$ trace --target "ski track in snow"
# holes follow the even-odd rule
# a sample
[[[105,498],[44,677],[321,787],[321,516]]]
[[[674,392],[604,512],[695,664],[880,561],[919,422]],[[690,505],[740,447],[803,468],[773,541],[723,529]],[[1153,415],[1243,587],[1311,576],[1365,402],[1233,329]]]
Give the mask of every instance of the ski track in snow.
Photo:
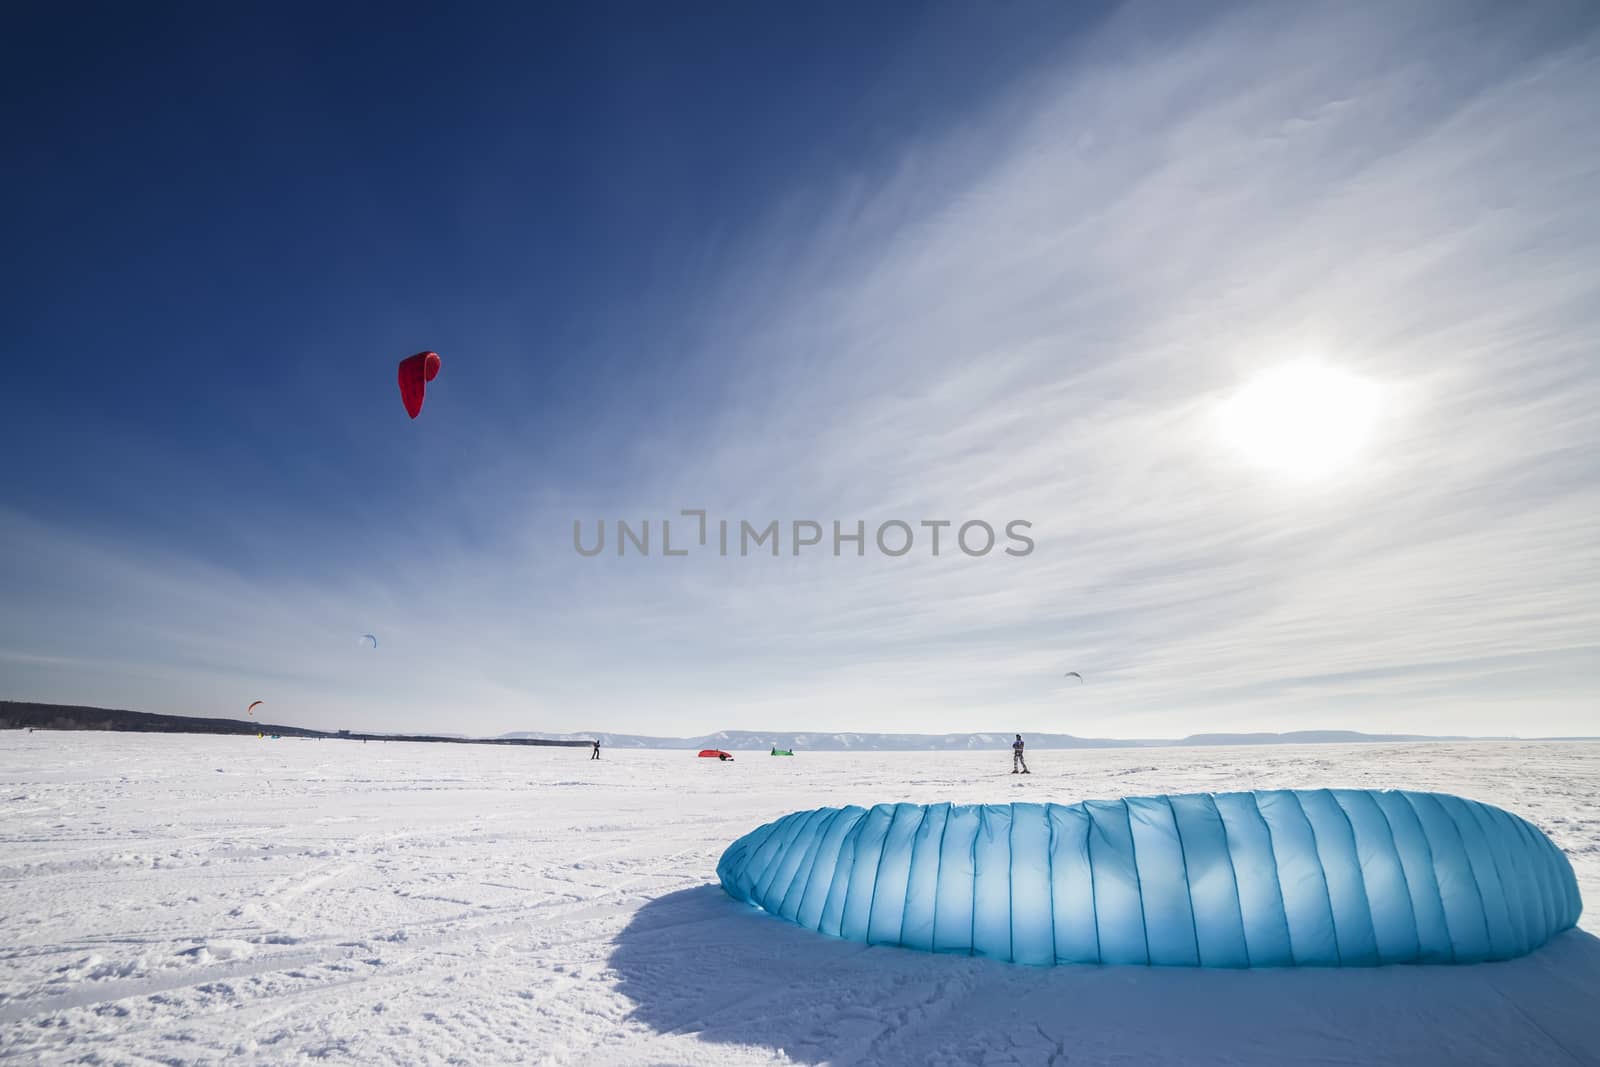
[[[1010,776],[1010,752],[742,754],[725,764],[683,752],[550,749],[190,736],[6,731],[0,747],[0,1059],[44,1063],[209,1064],[301,1061],[422,1064],[735,1064],[758,1063],[1099,1064],[1600,1063],[1600,939],[1600,743],[1493,743],[1031,751],[1032,776]],[[751,827],[797,809],[849,803],[1043,801],[1294,786],[1398,787],[1453,792],[1499,805],[1541,826],[1570,856],[1588,907],[1579,927],[1523,961],[1467,967],[1235,972],[1109,967],[1032,968],[839,941],[795,928],[728,899],[714,883],[721,850]]]

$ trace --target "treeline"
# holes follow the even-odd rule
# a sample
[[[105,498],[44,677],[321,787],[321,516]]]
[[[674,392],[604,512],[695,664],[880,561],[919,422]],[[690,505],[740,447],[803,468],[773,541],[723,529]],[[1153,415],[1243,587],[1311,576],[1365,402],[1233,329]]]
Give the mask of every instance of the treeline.
[[[254,735],[259,732],[277,733],[281,736],[324,736],[323,732],[242,720],[185,716],[90,707],[6,701],[0,701],[0,728],[27,728],[57,730],[85,730],[172,733],[236,734]]]
[[[248,735],[260,733],[289,737],[444,743],[586,747],[592,742],[581,740],[550,740],[538,738],[510,738],[479,739],[425,735],[383,734],[320,731],[247,720],[186,716],[115,709],[8,701],[0,701],[0,729],[41,729],[46,730]]]

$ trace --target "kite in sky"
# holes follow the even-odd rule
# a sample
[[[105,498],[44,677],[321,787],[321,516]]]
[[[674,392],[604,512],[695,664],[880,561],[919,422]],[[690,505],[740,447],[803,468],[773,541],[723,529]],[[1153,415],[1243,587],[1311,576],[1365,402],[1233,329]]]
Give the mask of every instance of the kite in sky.
[[[426,383],[433,380],[440,372],[441,362],[439,355],[432,351],[424,351],[406,358],[399,363],[398,382],[404,406],[412,420],[419,415],[425,399]]]

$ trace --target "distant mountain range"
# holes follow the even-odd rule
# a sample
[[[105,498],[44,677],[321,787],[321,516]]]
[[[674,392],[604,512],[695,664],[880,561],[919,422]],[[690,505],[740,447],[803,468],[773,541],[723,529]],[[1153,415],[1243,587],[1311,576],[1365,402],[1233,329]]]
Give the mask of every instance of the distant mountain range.
[[[582,746],[598,739],[603,747],[671,750],[715,748],[744,751],[779,749],[799,751],[987,751],[1008,748],[1015,735],[1003,731],[949,734],[778,732],[732,730],[685,738],[601,732],[577,734],[513,732],[494,738],[474,738],[458,734],[390,734],[324,731],[246,720],[160,714],[91,707],[0,701],[0,729],[91,730],[179,733],[242,734],[275,734],[282,737],[516,745]],[[1537,738],[1444,736],[1408,734],[1372,734],[1341,730],[1313,730],[1278,733],[1207,733],[1172,739],[1087,738],[1069,734],[1025,733],[1029,749],[1084,749],[1293,744],[1325,744],[1519,740],[1550,741],[1600,741],[1598,737],[1559,737]]]
[[[541,735],[565,739],[598,738],[605,748],[769,750],[774,747],[799,751],[962,751],[1004,749],[1012,743],[1015,734],[999,732],[937,734],[776,732],[754,731],[721,731],[711,734],[686,738],[610,733]],[[1192,735],[1179,739],[1134,739],[1086,738],[1068,734],[1024,733],[1029,749],[1080,749],[1293,744],[1322,744],[1428,742],[1476,740],[1524,740],[1506,737],[1483,738],[1405,734],[1372,734],[1342,730],[1310,730],[1279,733],[1213,733]],[[1588,738],[1550,738],[1528,740],[1600,740]],[[532,737],[523,733],[509,733],[506,738]]]

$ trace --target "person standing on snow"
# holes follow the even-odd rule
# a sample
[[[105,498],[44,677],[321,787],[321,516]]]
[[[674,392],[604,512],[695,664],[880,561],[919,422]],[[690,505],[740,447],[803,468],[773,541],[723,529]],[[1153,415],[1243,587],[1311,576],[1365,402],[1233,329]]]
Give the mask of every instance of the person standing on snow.
[[[1030,773],[1026,765],[1024,757],[1024,741],[1018,733],[1013,744],[1014,767],[1013,773]]]
[[[593,741],[593,750],[591,758],[592,760],[596,760],[600,759],[600,741],[597,739]]]

